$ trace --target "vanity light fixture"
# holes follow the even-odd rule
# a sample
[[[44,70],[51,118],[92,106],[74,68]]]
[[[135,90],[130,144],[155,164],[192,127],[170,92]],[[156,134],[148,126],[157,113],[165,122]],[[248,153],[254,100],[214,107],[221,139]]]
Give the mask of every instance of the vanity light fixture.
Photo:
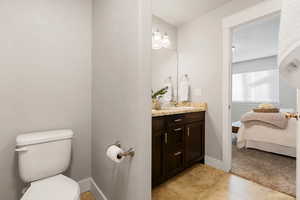
[[[164,48],[168,48],[170,44],[170,40],[168,35],[169,34],[165,33],[162,39],[162,45]]]
[[[236,47],[234,46],[232,46],[232,53],[235,53],[236,49]]]
[[[162,41],[161,43],[162,38],[161,34],[158,29],[152,33],[152,49],[157,50],[162,48]]]
[[[166,32],[162,37],[162,35],[159,30],[158,28],[157,30],[152,33],[152,49],[157,50],[161,49],[162,48],[168,48],[170,45],[171,43],[168,35]]]
[[[162,36],[158,28],[155,32],[154,30],[153,37],[153,39],[156,41],[160,41],[162,38]]]

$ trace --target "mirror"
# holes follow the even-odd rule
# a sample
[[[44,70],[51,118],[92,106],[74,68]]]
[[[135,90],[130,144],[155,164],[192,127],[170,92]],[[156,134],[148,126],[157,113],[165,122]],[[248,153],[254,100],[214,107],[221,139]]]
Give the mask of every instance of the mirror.
[[[177,28],[161,19],[159,17],[153,16],[152,19],[152,87],[153,93],[163,88],[168,87],[168,93],[162,96],[160,100],[162,104],[166,104],[172,101],[177,101],[178,81],[178,64],[177,41]]]

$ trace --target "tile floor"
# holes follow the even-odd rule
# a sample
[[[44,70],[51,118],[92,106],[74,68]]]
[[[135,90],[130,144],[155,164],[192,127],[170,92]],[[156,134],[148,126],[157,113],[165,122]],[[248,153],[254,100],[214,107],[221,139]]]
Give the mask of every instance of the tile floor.
[[[213,168],[208,166],[199,164],[175,177],[160,186],[159,186],[152,191],[152,200],[222,200],[295,200],[295,198],[279,192],[270,189],[249,181],[245,179],[239,177]]]
[[[82,193],[81,196],[80,200],[96,200],[94,196],[93,196],[91,192],[84,192],[86,193]]]
[[[152,200],[295,200],[295,198],[262,186],[239,177],[213,168],[206,165],[199,164],[190,169],[189,169],[163,184],[155,188],[152,192]],[[81,195],[81,200],[95,200],[95,199],[91,192],[86,192]]]

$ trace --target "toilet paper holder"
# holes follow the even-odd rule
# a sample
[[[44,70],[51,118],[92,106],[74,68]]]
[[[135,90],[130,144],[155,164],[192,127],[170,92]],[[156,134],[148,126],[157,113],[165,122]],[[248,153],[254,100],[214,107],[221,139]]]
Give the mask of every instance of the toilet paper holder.
[[[118,159],[122,159],[120,158],[125,157],[131,156],[129,157],[134,157],[135,153],[135,149],[133,148],[129,148],[128,150],[123,152],[123,153],[118,154]],[[108,146],[107,148],[109,148],[109,147],[114,145],[120,148],[121,148],[121,144],[118,140],[117,142]]]

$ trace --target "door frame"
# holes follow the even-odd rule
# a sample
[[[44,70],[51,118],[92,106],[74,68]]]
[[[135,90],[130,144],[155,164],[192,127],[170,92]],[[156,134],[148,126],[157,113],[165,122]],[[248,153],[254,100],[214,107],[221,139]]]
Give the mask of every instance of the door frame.
[[[223,133],[222,132],[223,138],[223,165],[224,170],[228,172],[231,170],[232,154],[232,140],[231,136],[232,132],[231,116],[232,92],[232,56],[232,33],[233,29],[244,24],[255,21],[260,19],[277,15],[281,12],[281,8],[282,0],[268,0],[246,9],[231,16],[224,18],[222,22],[223,30],[223,74],[222,72],[223,80],[223,97],[222,101],[223,121],[222,127]]]

